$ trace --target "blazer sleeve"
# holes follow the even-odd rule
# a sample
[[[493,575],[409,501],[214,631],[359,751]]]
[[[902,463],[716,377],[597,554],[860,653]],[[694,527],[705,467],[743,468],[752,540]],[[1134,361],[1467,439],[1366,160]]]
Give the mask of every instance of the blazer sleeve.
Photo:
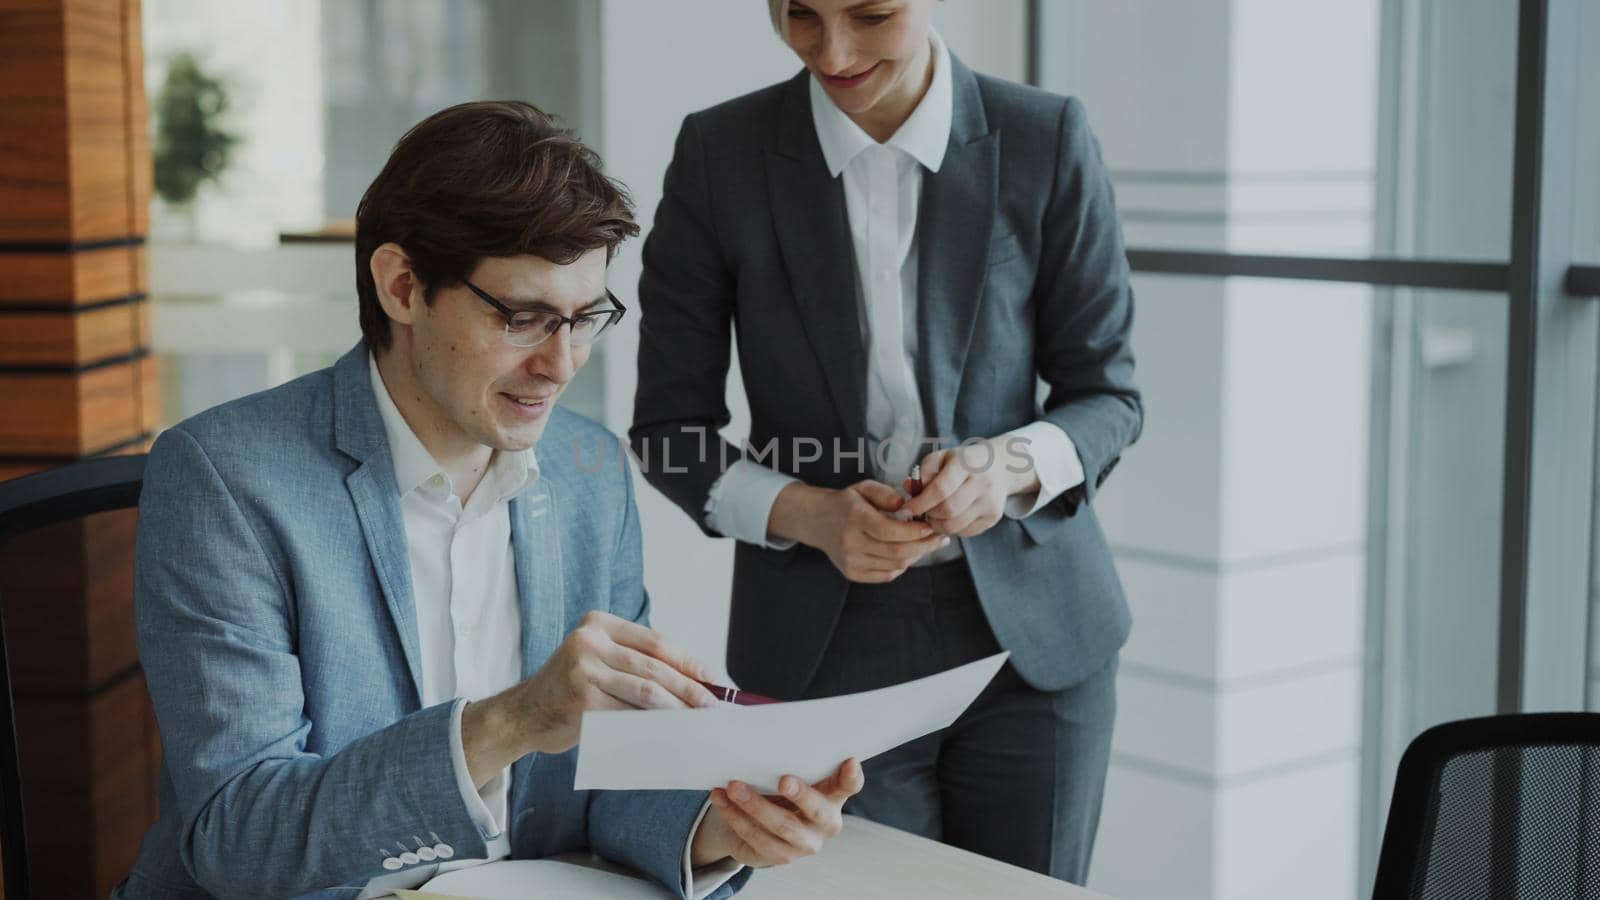
[[[643,269],[639,287],[640,325],[638,379],[630,441],[646,479],[681,508],[711,537],[722,536],[709,528],[703,511],[711,488],[727,468],[744,454],[717,432],[731,421],[725,398],[730,361],[736,282],[722,255],[716,234],[705,153],[694,115],[684,120],[664,182],[663,195],[642,252]]]
[[[483,857],[486,845],[457,788],[450,750],[451,703],[425,708],[326,757],[309,752],[305,741],[311,730],[295,645],[291,588],[271,563],[232,486],[226,483],[199,443],[180,427],[164,432],[150,453],[141,501],[135,576],[136,633],[179,810],[181,861],[198,884],[215,896],[284,897],[383,875],[381,848],[397,856],[396,842],[434,831],[462,858]],[[388,673],[352,672],[350,678],[387,677]]]
[[[674,896],[687,897],[683,862],[708,791],[662,791],[592,791],[589,796],[588,838],[591,849],[600,856],[628,866],[660,883]],[[643,583],[641,533],[633,489],[632,474],[624,460],[626,507],[612,562],[611,613],[641,624],[649,625],[649,599]],[[721,899],[737,891],[751,875],[746,867],[712,895]]]
[[[1143,404],[1133,379],[1134,363],[1130,340],[1133,310],[1130,275],[1110,181],[1081,103],[1069,97],[1061,108],[1054,179],[1043,222],[1040,261],[1035,290],[1036,354],[1041,375],[1049,387],[1043,417],[1069,434],[1083,463],[1084,483],[1063,494],[1065,515],[1088,502],[1142,428]]]

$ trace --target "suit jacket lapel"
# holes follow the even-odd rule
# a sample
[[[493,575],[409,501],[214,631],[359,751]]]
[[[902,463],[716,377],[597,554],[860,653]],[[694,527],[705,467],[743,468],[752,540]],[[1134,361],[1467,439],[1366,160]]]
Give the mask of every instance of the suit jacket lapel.
[[[522,678],[530,677],[555,650],[564,636],[565,624],[562,584],[562,547],[558,512],[548,483],[540,480],[510,502],[510,518],[521,619]]]
[[[369,375],[367,352],[363,343],[345,355],[335,366],[335,441],[338,448],[361,464],[345,478],[393,626],[396,630],[414,690],[415,704],[420,707],[423,685],[420,664],[421,655],[411,581],[406,537],[392,461]]]
[[[812,122],[806,72],[802,72],[789,82],[783,94],[777,148],[766,155],[767,178],[776,233],[781,253],[808,340],[822,368],[846,435],[852,437],[865,436],[866,352],[862,340],[857,278],[842,182],[829,174]]]
[[[928,423],[938,436],[958,438],[955,420],[956,405],[982,295],[987,266],[987,252],[995,218],[998,188],[999,134],[989,130],[975,75],[952,56],[953,113],[950,141],[939,173],[925,172],[918,219],[919,344],[917,374]]]

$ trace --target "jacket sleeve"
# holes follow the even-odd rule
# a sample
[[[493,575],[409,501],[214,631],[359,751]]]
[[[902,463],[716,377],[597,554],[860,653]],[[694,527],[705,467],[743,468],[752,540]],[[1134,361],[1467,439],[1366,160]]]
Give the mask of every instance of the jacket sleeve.
[[[1084,468],[1084,483],[1063,495],[1064,507],[1058,514],[1072,514],[1080,503],[1088,503],[1127,447],[1136,439],[1142,427],[1143,405],[1133,379],[1134,365],[1130,339],[1133,311],[1130,275],[1109,178],[1102,163],[1099,145],[1089,128],[1080,102],[1068,98],[1062,106],[1058,135],[1057,167],[1045,214],[1036,288],[1036,357],[1048,390],[1043,417],[1064,430],[1074,443]]]
[[[694,115],[687,117],[680,130],[653,225],[643,249],[643,270],[639,287],[640,327],[637,388],[630,442],[647,480],[687,513],[709,536],[720,536],[708,527],[703,510],[713,484],[733,462],[742,458],[742,451],[717,433],[731,420],[725,398],[730,359],[736,283],[719,250],[711,204],[706,160]]]
[[[235,493],[191,434],[175,427],[162,435],[150,453],[140,508],[135,580],[136,636],[179,808],[181,861],[197,883],[212,894],[236,897],[283,897],[384,875],[382,850],[397,857],[415,834],[437,833],[462,859],[485,855],[485,842],[458,792],[450,754],[451,703],[423,709],[324,757],[306,751],[310,722],[295,646],[291,587],[273,565]],[[350,679],[375,677],[371,672],[351,671]]]

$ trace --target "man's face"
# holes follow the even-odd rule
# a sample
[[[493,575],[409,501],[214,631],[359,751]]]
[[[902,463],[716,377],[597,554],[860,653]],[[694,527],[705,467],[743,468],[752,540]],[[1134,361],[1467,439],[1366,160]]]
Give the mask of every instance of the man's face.
[[[426,421],[412,426],[437,430],[434,435],[422,435],[425,443],[461,447],[468,441],[498,450],[519,451],[532,447],[541,436],[556,401],[587,360],[591,347],[572,345],[567,325],[535,347],[516,347],[505,341],[505,317],[460,284],[435,290],[430,304],[414,303],[410,328],[394,328],[395,342],[407,341],[412,386],[419,394],[411,406],[427,410]],[[607,252],[601,247],[564,266],[533,255],[482,259],[468,280],[513,310],[544,309],[566,316],[608,305],[605,285]]]

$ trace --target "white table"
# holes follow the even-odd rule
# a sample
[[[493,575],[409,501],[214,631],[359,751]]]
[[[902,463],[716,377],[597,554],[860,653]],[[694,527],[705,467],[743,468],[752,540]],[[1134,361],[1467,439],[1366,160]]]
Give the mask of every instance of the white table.
[[[790,865],[758,871],[738,896],[742,900],[811,900],[815,898],[900,898],[965,900],[998,897],[1017,900],[1111,900],[1101,894],[852,816],[845,819],[844,832],[828,843],[820,854]],[[483,900],[541,900],[600,897],[658,900],[669,895],[661,886],[633,872],[586,854],[567,854],[553,859],[504,861],[448,873],[423,889],[437,896],[468,897]]]
[[[1111,900],[1106,896],[1011,865],[849,815],[843,831],[817,855],[786,866],[758,871],[738,897],[750,900],[787,900],[791,898],[839,897],[862,898],[946,898],[1003,897],[1012,900],[1053,897],[1062,900]]]

